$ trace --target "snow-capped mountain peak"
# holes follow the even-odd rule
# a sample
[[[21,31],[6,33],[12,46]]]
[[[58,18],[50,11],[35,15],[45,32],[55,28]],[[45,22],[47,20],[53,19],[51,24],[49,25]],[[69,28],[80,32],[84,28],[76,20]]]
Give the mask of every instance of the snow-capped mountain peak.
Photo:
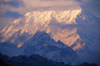
[[[65,44],[69,46],[72,46],[76,41],[80,39],[80,41],[83,39],[81,39],[79,34],[77,34],[77,30],[76,26],[75,28],[69,28],[63,29],[62,27],[65,25],[81,24],[89,24],[97,22],[99,22],[99,19],[90,13],[87,12],[87,11],[80,9],[78,9],[76,10],[59,11],[34,11],[26,13],[24,17],[19,18],[12,22],[1,31],[0,30],[1,39],[0,37],[0,42],[11,41],[11,43],[18,44],[18,47],[20,47],[30,38],[37,32],[39,31],[43,31],[51,35],[49,36],[57,42],[59,40]],[[84,48],[84,44],[85,46],[84,42],[83,44],[78,43],[79,48],[78,46],[75,50],[78,49]],[[94,18],[96,19],[93,19]]]
[[[66,24],[72,24],[72,23],[76,24],[76,22],[74,21],[78,14],[81,13],[81,9],[77,10],[73,10],[63,11],[35,11],[26,13],[25,16],[27,19],[26,23],[30,21],[27,21],[31,19],[29,18],[32,18],[36,24],[37,23],[46,24],[44,23],[49,21],[53,18],[57,20],[57,22],[64,22]]]

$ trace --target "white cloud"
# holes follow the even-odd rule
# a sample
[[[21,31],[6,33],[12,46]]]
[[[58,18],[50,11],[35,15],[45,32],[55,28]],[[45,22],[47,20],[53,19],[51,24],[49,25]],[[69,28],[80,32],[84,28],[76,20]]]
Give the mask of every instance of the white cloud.
[[[50,10],[54,9],[52,10],[57,9],[61,10],[59,9],[64,10],[62,9],[66,10],[64,9],[69,9],[68,7],[72,8],[70,9],[74,8],[79,8],[79,3],[77,1],[73,0],[17,0],[19,1],[23,1],[24,6],[21,6],[17,8],[13,7],[9,6],[11,5],[6,5],[2,4],[0,7],[2,9],[1,12],[5,12],[7,10],[16,11],[23,15],[24,14],[29,11],[37,10],[41,10],[45,9],[43,10],[47,9],[48,10],[47,8],[49,8],[49,10],[52,9]],[[11,1],[9,0],[4,0],[7,1]]]
[[[73,0],[22,0],[24,4],[24,6],[20,6],[19,8],[10,7],[5,9],[8,9],[12,11],[16,11],[23,15],[28,12],[36,10],[64,10],[71,9],[75,8],[73,9],[79,8],[79,3],[77,1]],[[5,7],[6,7],[6,6],[5,5]],[[3,10],[4,10],[4,9],[3,8]]]
[[[51,0],[48,1],[36,0],[37,1],[33,0],[28,0],[30,1],[26,0],[23,0],[24,3],[26,7],[31,7],[35,8],[40,7],[48,7],[61,6],[76,6],[80,4],[74,0],[65,0],[67,1],[63,0],[55,0],[49,1]]]

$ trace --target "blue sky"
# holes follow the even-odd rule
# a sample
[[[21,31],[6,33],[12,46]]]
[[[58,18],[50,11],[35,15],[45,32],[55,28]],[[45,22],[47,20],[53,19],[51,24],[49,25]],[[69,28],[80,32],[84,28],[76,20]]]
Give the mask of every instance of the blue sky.
[[[100,0],[0,0],[0,30],[1,30],[7,25],[11,22],[18,18],[22,17],[22,15],[23,17],[25,13],[36,10],[64,10],[75,9],[79,9],[80,7],[91,12],[91,13],[100,18]]]

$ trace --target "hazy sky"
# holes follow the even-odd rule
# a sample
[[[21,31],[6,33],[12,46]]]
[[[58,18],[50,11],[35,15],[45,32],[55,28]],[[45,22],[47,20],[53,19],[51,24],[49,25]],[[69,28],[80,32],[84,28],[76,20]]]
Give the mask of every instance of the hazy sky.
[[[0,0],[0,31],[8,24],[18,18],[24,16],[25,13],[36,10],[62,10],[75,9],[79,9],[81,6],[81,8],[89,11],[96,16],[100,18],[100,0]]]

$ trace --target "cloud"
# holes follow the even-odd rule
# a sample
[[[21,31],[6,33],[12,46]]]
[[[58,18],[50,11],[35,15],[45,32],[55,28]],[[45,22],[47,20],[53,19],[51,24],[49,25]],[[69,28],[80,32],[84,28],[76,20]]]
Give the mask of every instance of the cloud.
[[[4,12],[8,10],[12,11],[16,11],[21,14],[23,15],[28,12],[36,10],[57,10],[55,9],[60,10],[66,10],[70,8],[71,9],[76,8],[74,9],[79,8],[79,3],[74,0],[9,0],[11,1],[7,0],[3,0],[7,3],[5,4],[4,5],[1,1],[2,4],[0,6],[1,12]],[[16,3],[15,5],[13,4]],[[11,3],[8,3],[9,2]],[[22,5],[24,6],[21,6]]]
[[[80,3],[80,7],[83,9],[87,10],[96,16],[100,18],[100,0],[75,0],[78,1]]]
[[[17,7],[19,8],[12,7],[10,6],[2,5],[1,4],[2,11],[3,10],[2,12],[6,11],[5,10],[16,11],[20,14],[24,15],[25,13],[37,10],[62,10],[75,9],[79,9],[80,7],[79,8],[79,3],[74,0],[20,0],[23,2],[23,6]],[[6,7],[4,8],[3,9],[2,7]]]
[[[6,18],[5,17],[8,19],[14,18],[12,20],[20,17],[26,13],[29,12],[37,10],[41,10],[39,11],[44,10],[69,10],[76,9],[80,9],[80,6],[86,10],[87,10],[99,17],[100,17],[99,11],[100,13],[99,2],[100,4],[99,0],[0,0],[0,11],[2,18]],[[4,22],[3,20],[2,22]],[[15,15],[17,16],[14,16]]]
[[[13,18],[7,17],[9,18],[0,17],[0,31],[4,28],[11,22],[15,20],[15,18]]]
[[[6,21],[5,22],[5,17],[6,19],[7,20],[12,22],[13,20],[18,18],[25,14],[25,13],[37,10],[64,10],[68,9],[79,8],[79,3],[74,0],[0,0],[0,11],[1,15],[0,13],[1,17],[0,16],[1,20],[0,23],[4,23],[2,25],[6,26],[5,25],[9,23]]]
[[[17,7],[18,9],[18,7],[23,5],[23,2],[22,1],[14,0],[9,1],[11,0],[7,0],[5,1],[1,1],[0,4],[1,6],[1,4],[13,6],[11,7]]]
[[[88,2],[99,3],[100,5],[100,0],[77,0],[75,1],[82,2]]]
[[[89,7],[91,5],[91,6],[96,6],[94,4],[92,5],[93,4],[90,4],[94,2],[99,3],[99,0],[1,0],[1,2],[0,3],[1,3],[0,7],[1,11],[0,12],[4,12],[3,13],[8,10],[11,11],[15,11],[22,15],[23,15],[28,12],[36,10],[65,10],[72,9],[70,10],[75,9],[79,9],[80,7],[80,6],[87,9],[85,10],[89,9],[86,7]],[[97,5],[96,9],[98,7]],[[92,7],[89,8],[91,10],[90,8]]]
[[[4,14],[0,14],[0,17],[5,17],[6,18],[11,17],[12,18],[16,18],[16,19],[22,16],[22,15],[17,12],[15,12],[7,10]]]
[[[80,4],[74,0],[66,0],[68,1],[62,0],[23,0],[24,3],[26,7],[36,8],[39,7],[57,7],[61,6],[59,7],[64,6],[76,6]]]

